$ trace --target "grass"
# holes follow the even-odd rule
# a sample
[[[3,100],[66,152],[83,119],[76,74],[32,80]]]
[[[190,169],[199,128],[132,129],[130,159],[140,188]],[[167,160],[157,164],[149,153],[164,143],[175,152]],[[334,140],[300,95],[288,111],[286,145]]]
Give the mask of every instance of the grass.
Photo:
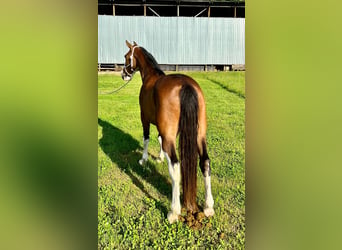
[[[171,183],[166,162],[159,164],[155,161],[159,151],[156,128],[152,125],[151,130],[149,150],[149,160],[146,165],[141,166],[137,163],[142,154],[142,130],[138,97],[141,84],[140,74],[136,74],[133,80],[124,88],[114,95],[98,95],[98,249],[105,249],[225,249],[243,249],[245,240],[245,109],[244,72],[186,72],[200,84],[206,98],[208,128],[207,133],[208,151],[211,161],[212,173],[212,189],[215,213],[214,217],[206,219],[206,226],[199,230],[194,230],[181,222],[170,225],[166,217],[170,207],[171,191]],[[110,91],[120,86],[124,83],[118,75],[110,74],[99,74],[98,79],[99,92]],[[204,206],[204,183],[201,173],[198,167],[198,202],[200,206]]]

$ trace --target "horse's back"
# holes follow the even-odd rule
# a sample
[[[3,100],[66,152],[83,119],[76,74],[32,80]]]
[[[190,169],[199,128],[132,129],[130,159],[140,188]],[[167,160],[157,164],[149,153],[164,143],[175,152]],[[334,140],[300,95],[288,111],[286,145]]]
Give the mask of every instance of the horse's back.
[[[166,75],[158,79],[157,83],[156,81],[156,86],[157,88],[164,87],[175,87],[179,85],[189,84],[192,85],[199,87],[196,81],[192,78],[186,75],[180,74],[168,74],[170,75]]]
[[[202,91],[200,87],[196,81],[192,78],[188,76],[181,74],[169,74],[171,75],[166,75],[158,79],[155,85],[155,90],[158,95],[158,96],[162,97],[173,96],[177,95],[179,98],[179,92],[184,85],[189,85],[193,87],[197,93],[197,95],[203,96]]]
[[[170,105],[175,108],[180,106],[180,92],[183,86],[188,85],[194,88],[198,95],[202,96],[202,92],[198,84],[195,80],[188,76],[181,74],[169,74],[171,75],[166,75],[160,78],[156,81],[154,89],[155,93],[157,107],[159,105]]]

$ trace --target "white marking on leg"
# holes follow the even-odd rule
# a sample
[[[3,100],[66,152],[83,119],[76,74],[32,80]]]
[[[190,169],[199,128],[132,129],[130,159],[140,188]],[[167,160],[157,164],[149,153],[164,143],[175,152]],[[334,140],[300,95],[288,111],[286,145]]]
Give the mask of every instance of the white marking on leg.
[[[157,160],[159,163],[164,161],[164,153],[162,149],[162,140],[161,136],[158,136],[158,140],[160,144],[160,150],[159,159]]]
[[[168,166],[172,165],[171,164],[171,160],[167,154],[167,153],[163,151],[165,157],[167,161]]]
[[[144,138],[144,146],[142,158],[143,159],[139,160],[139,164],[142,165],[147,161],[148,157],[148,149],[149,139],[147,139],[145,140]]]
[[[207,217],[215,215],[214,214],[214,210],[213,208],[214,202],[211,191],[211,178],[209,175],[208,170],[205,170],[204,176],[205,188],[205,206],[204,213]]]
[[[174,164],[172,164],[170,159],[168,155],[164,152],[166,158],[168,163],[169,173],[172,180],[172,195],[171,210],[168,214],[168,219],[171,224],[176,221],[178,221],[178,215],[181,214],[180,195],[180,182],[181,178],[180,169],[180,165],[178,162]]]
[[[173,183],[172,188],[172,201],[171,208],[178,216],[181,212],[180,197],[180,165],[179,163],[175,163],[171,168],[173,168],[173,174],[172,179]],[[170,170],[169,171],[170,173]]]

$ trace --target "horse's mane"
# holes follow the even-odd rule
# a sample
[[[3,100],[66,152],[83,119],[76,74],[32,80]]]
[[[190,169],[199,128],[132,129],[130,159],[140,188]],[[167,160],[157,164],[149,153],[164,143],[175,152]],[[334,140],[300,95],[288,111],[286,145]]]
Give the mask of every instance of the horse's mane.
[[[156,60],[145,48],[141,47],[140,47],[147,60],[150,62],[154,70],[158,72],[157,73],[161,75],[165,75],[165,73],[161,70],[159,65]]]

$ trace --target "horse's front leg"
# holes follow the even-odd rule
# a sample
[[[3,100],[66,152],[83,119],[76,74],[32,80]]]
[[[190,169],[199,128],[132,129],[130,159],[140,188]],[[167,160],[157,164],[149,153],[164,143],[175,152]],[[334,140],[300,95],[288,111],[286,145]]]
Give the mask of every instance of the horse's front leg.
[[[143,141],[144,147],[143,152],[142,159],[139,160],[139,164],[142,165],[146,162],[147,162],[148,158],[148,151],[149,137],[150,123],[145,121],[142,119],[143,128],[143,132],[144,136]]]
[[[160,142],[160,149],[159,158],[157,160],[158,163],[162,163],[164,160],[164,153],[162,147],[162,138],[159,134],[158,138],[159,144]]]

